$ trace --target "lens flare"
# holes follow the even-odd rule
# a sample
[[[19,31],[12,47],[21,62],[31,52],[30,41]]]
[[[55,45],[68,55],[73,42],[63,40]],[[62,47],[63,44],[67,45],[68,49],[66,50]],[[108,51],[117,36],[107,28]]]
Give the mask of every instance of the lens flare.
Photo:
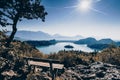
[[[78,9],[82,11],[86,11],[90,9],[92,1],[91,3],[91,0],[80,0],[78,4]]]

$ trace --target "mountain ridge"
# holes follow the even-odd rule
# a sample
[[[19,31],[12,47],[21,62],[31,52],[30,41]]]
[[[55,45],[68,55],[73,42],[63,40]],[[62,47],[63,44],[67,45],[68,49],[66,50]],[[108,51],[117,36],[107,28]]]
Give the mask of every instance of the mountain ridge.
[[[120,46],[120,42],[117,42],[109,38],[108,38],[97,40],[95,38],[89,37],[88,38],[77,40],[79,41],[77,41],[73,43],[80,44],[87,44],[87,46],[93,49],[101,50],[109,47],[113,47]]]
[[[51,35],[45,32],[41,31],[30,31],[20,30],[19,32],[18,30],[15,36],[16,37],[19,39],[20,38],[23,40],[49,40],[53,39],[60,40],[78,40],[83,38],[84,37],[80,35],[78,36],[79,35],[71,37],[67,36],[63,36],[59,34],[57,34]],[[10,30],[8,33],[9,36],[10,32]]]
[[[75,42],[77,44],[89,44],[87,45],[96,44],[112,44],[113,42],[113,44],[117,42],[115,41],[110,38],[105,38],[98,40],[96,40],[96,39],[92,37],[88,37],[88,38],[81,39]]]

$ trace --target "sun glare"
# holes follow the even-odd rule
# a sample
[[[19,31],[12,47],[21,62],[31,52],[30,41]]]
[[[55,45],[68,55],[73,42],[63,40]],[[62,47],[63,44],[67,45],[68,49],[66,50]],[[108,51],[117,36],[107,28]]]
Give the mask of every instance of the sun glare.
[[[78,4],[78,9],[82,11],[86,11],[90,9],[91,5],[91,0],[80,0]]]

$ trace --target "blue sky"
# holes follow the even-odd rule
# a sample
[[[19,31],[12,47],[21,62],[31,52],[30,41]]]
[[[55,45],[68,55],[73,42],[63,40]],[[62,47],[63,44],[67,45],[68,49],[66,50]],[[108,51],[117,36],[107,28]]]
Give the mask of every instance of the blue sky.
[[[41,20],[23,20],[22,22],[18,23],[18,30],[23,30],[38,31],[42,31],[46,32],[50,34],[59,34],[67,36],[71,36],[80,35],[87,37],[91,37],[102,38],[111,38],[115,40],[120,40],[120,19],[120,0],[42,0],[42,3],[45,7],[48,14],[46,17],[46,21],[44,22],[39,21]],[[90,2],[89,6],[87,6],[87,9],[83,8],[83,11],[79,6],[83,5],[80,3],[83,1],[85,1]],[[86,5],[88,4],[84,4]]]

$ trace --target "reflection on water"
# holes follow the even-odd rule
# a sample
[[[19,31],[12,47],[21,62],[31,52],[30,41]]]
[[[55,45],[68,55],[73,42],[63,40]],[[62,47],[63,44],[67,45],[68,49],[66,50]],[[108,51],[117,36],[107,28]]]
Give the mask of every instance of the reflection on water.
[[[54,45],[46,46],[37,47],[37,49],[38,49],[42,52],[46,54],[57,52],[61,50],[79,50],[87,52],[91,52],[94,51],[90,48],[86,46],[88,45],[80,45],[69,42],[61,42]],[[74,47],[75,48],[67,49],[69,48],[64,48],[65,45],[70,45]]]

